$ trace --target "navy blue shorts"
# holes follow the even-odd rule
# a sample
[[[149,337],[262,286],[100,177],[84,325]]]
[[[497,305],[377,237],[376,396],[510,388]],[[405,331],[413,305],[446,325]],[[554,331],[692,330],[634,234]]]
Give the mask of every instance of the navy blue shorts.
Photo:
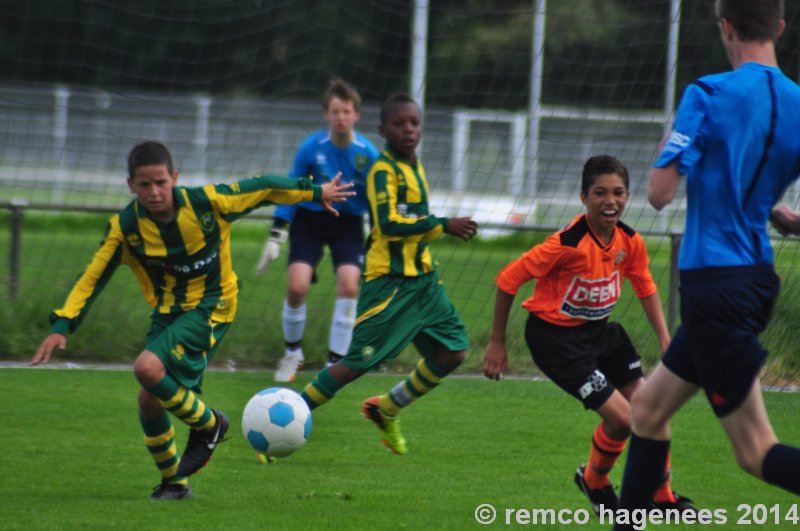
[[[780,282],[771,265],[748,266],[700,269],[680,272],[681,324],[662,360],[667,368],[681,378],[703,388],[716,416],[721,417],[737,409],[746,398],[767,356],[758,339],[758,335],[766,328],[779,293]]]
[[[642,377],[641,360],[624,328],[618,323],[605,321],[591,321],[579,326],[561,326],[550,323],[530,314],[526,325],[525,338],[535,364],[553,382],[583,403],[585,408],[595,410],[602,406],[617,388],[621,388]]]
[[[323,253],[323,246],[327,245],[330,249],[333,263],[335,269],[344,264],[351,264],[359,267],[363,264],[364,252],[364,233],[362,217],[341,215],[336,217],[326,211],[316,212],[298,207],[291,223],[289,235],[290,240],[289,263],[300,262],[310,264],[314,269],[319,264]]]

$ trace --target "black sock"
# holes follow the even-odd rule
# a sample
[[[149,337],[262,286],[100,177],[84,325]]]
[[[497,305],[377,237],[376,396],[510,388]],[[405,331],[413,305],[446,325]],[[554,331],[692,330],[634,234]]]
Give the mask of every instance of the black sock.
[[[795,494],[800,494],[800,449],[777,443],[770,448],[765,457],[762,466],[762,473],[764,480],[771,484],[781,487]]]
[[[620,495],[620,508],[630,511],[636,509],[649,507],[653,494],[664,479],[664,472],[670,448],[670,441],[659,441],[642,438],[632,434],[630,440],[628,453]]]

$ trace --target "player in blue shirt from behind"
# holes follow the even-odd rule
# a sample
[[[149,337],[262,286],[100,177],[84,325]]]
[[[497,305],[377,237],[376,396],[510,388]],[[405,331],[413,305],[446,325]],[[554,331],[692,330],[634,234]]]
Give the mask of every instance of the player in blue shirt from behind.
[[[287,295],[283,306],[282,321],[286,350],[275,374],[276,382],[293,381],[304,360],[301,344],[306,322],[306,299],[325,245],[329,247],[336,274],[336,298],[329,338],[328,365],[338,361],[349,349],[356,313],[357,295],[363,258],[364,234],[364,216],[367,212],[366,175],[379,153],[368,139],[353,129],[360,116],[360,96],[354,88],[340,79],[333,79],[323,96],[323,114],[330,127],[311,134],[303,143],[296,154],[290,176],[299,177],[312,176],[315,184],[325,184],[339,172],[343,183],[354,183],[356,195],[347,206],[335,205],[341,215],[335,219],[311,202],[276,208],[274,223],[257,268],[257,274],[263,274],[269,263],[279,256],[280,246],[288,237],[290,242]]]
[[[722,40],[733,71],[702,77],[686,88],[672,132],[666,139],[652,173],[648,195],[652,205],[659,210],[672,200],[679,181],[686,178],[687,210],[685,233],[679,262],[682,323],[660,363],[632,400],[633,433],[621,490],[620,509],[647,508],[650,496],[661,480],[671,440],[669,419],[701,387],[732,444],[739,465],[750,474],[795,493],[800,493],[800,449],[780,444],[771,426],[763,402],[758,376],[767,354],[757,337],[766,328],[780,288],[767,231],[769,213],[800,171],[800,88],[779,70],[774,45],[784,28],[782,0],[718,0],[716,6]]]

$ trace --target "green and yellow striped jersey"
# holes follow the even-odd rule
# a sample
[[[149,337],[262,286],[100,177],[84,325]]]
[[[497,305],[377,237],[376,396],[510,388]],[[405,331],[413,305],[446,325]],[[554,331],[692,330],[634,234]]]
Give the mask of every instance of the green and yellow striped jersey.
[[[93,302],[108,282],[118,266],[123,263],[132,269],[147,303],[159,314],[177,313],[197,308],[207,311],[210,318],[220,322],[232,322],[235,316],[239,283],[232,266],[230,247],[230,228],[232,222],[256,208],[272,203],[287,204],[320,199],[323,189],[307,180],[270,176],[262,176],[232,183],[191,188],[175,186],[173,190],[175,217],[168,223],[157,222],[137,199],[109,219],[105,236],[89,265],[72,286],[62,306],[51,313],[52,332],[65,334],[76,330]]]
[[[366,248],[363,276],[366,282],[385,275],[414,277],[433,272],[435,268],[429,248],[429,242],[442,234],[447,224],[447,218],[430,215],[428,206],[429,188],[423,166],[419,161],[413,165],[399,157],[394,151],[387,147],[373,165],[367,179],[367,193],[370,207],[371,229]]]

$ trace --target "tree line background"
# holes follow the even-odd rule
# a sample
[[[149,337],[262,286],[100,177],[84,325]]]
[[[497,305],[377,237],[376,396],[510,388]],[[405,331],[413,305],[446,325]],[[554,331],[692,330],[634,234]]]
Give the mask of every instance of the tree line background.
[[[0,0],[0,81],[93,86],[116,92],[131,88],[159,91],[278,97],[316,97],[332,75],[351,80],[367,99],[381,100],[390,92],[408,89],[413,2],[409,0],[125,0],[110,2],[95,0],[34,0],[27,2]],[[669,0],[550,0],[547,7],[543,100],[548,103],[627,107],[660,107],[663,100]],[[430,0],[427,89],[428,103],[517,110],[528,106],[534,0]],[[714,0],[687,0],[682,3],[678,79],[679,88],[698,75],[728,69],[713,12]],[[779,60],[786,74],[797,79],[800,21],[796,21],[800,0],[786,0],[787,31],[779,45]]]

